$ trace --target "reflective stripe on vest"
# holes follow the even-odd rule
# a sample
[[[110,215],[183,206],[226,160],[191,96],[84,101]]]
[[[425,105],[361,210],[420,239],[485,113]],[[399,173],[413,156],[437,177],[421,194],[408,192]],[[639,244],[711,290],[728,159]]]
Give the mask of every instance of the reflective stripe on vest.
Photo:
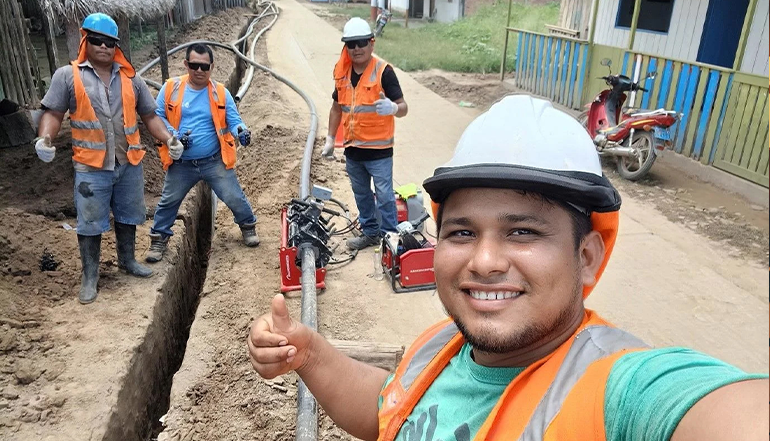
[[[215,129],[219,142],[223,161],[227,169],[234,168],[236,161],[236,151],[234,138],[228,129],[226,118],[226,109],[227,101],[224,86],[211,80],[208,85],[210,109]],[[169,79],[166,83],[165,98],[165,116],[173,128],[178,131],[181,123],[183,95],[188,79],[188,75]],[[164,143],[159,150],[160,158],[165,170],[174,162],[168,152],[168,148]]]
[[[593,363],[628,349],[647,347],[644,343],[629,333],[613,327],[601,324],[593,324],[589,323],[575,335],[557,372],[544,395],[530,397],[538,403],[522,432],[520,427],[518,441],[543,441],[546,431],[562,409],[563,405],[573,388]],[[454,323],[448,322],[441,328],[433,331],[433,335],[423,342],[404,362],[408,363],[400,376],[398,369],[395,380],[403,391],[399,400],[401,404],[408,401],[416,403],[420,399],[412,400],[406,399],[417,378],[433,364],[439,355],[452,340],[457,338],[458,330]],[[496,426],[497,418],[504,418],[493,411],[475,439],[486,440],[512,439],[508,437],[499,438],[500,430],[493,434],[483,433],[485,426]],[[380,440],[392,440],[398,432],[390,430],[392,421],[385,423],[381,422]],[[383,392],[383,396],[387,403],[390,392],[387,387]],[[394,410],[388,409],[392,416]],[[388,418],[397,419],[396,415]],[[506,432],[505,435],[516,436]],[[495,409],[499,408],[500,401]]]

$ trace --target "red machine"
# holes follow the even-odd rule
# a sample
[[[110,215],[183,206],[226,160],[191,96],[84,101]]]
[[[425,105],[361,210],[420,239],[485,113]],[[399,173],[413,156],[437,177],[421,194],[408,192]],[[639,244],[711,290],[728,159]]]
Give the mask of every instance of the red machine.
[[[427,213],[419,220],[412,223],[412,229],[401,231],[398,235],[398,241],[384,237],[382,241],[382,264],[385,274],[390,280],[393,291],[399,293],[412,292],[435,289],[435,277],[433,265],[434,249],[434,244],[427,239],[421,232],[413,230],[428,218]]]
[[[281,214],[281,223],[282,229],[279,256],[281,272],[281,281],[280,292],[284,293],[301,289],[301,269],[298,263],[298,247],[289,245],[289,223],[287,220],[287,207],[283,207]],[[316,289],[325,289],[325,281],[326,267],[316,268]]]

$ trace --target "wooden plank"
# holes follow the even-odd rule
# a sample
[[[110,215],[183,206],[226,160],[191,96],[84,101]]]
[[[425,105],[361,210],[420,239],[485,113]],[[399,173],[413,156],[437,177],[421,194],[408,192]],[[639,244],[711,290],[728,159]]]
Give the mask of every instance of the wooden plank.
[[[656,104],[655,108],[661,108],[665,107],[666,100],[668,96],[671,86],[671,81],[673,69],[673,62],[670,60],[666,60],[658,89],[658,92]]]
[[[520,74],[517,74],[517,84],[521,89],[525,88],[526,80],[528,72],[529,42],[529,35],[524,33],[519,33],[519,38],[523,38],[524,42],[523,46],[522,61]]]
[[[543,37],[548,37],[549,35],[544,33],[532,31],[530,30],[525,30],[517,28],[510,27],[506,27],[506,29],[513,31],[526,32],[536,36]],[[561,36],[559,37],[569,41],[581,43],[585,43],[587,41],[581,39],[573,38],[565,36]]]
[[[738,131],[738,135],[730,162],[736,165],[740,166],[743,157],[749,147],[746,145],[746,141],[751,124],[751,120],[754,118],[754,114],[759,94],[758,88],[754,86],[748,86],[744,85],[748,92],[747,93],[745,105],[742,116],[739,120],[740,124]]]
[[[551,85],[548,97],[553,101],[555,100],[556,93],[558,85],[559,69],[561,58],[561,54],[562,40],[557,38],[556,46],[553,59],[551,77]]]
[[[630,55],[630,52],[626,51],[624,55],[622,64],[621,69],[621,75],[624,75],[628,76],[627,73],[627,68]]]
[[[562,62],[561,71],[561,84],[559,93],[557,97],[557,102],[561,104],[565,104],[565,90],[567,90],[567,83],[570,57],[572,42],[565,40],[565,49]]]
[[[528,58],[529,63],[528,67],[526,89],[532,91],[531,87],[532,81],[534,77],[534,67],[535,63],[536,51],[537,37],[534,35],[530,35],[530,52]]]
[[[730,82],[727,94],[726,109],[724,113],[724,125],[718,128],[718,132],[717,136],[718,142],[717,154],[714,159],[714,163],[718,160],[722,160],[728,155],[729,145],[729,139],[732,133],[733,125],[736,124],[735,117],[741,84],[734,82],[734,75],[731,75]],[[722,133],[718,133],[721,129]]]
[[[583,103],[581,101],[582,96],[584,88],[584,83],[587,77],[588,71],[588,66],[590,62],[589,53],[589,46],[587,43],[583,48],[583,52],[581,70],[579,76],[579,81],[578,88],[576,92],[576,107],[574,108],[580,109]]]
[[[570,79],[568,85],[567,107],[573,108],[574,95],[574,91],[576,84],[577,73],[579,69],[579,59],[580,53],[579,48],[579,44],[575,43],[573,49],[573,59],[571,64],[570,73]]]
[[[677,140],[675,150],[676,152],[681,153],[686,140],[685,136],[687,127],[691,119],[694,118],[693,111],[693,102],[695,98],[696,90],[700,69],[698,66],[692,66],[689,77],[686,90],[684,104],[683,108],[686,110],[678,128]]]
[[[541,81],[540,95],[544,96],[548,96],[548,86],[550,83],[549,79],[549,75],[552,59],[552,46],[554,38],[550,36],[547,41],[547,47],[545,55],[545,60],[544,69]]]
[[[744,73],[740,72],[735,72],[735,81],[745,84],[747,84],[758,87],[768,87],[768,77],[751,74]]]
[[[537,67],[533,85],[533,90],[536,94],[540,94],[540,85],[542,76],[544,53],[544,46],[546,37],[538,37],[538,46]]]
[[[724,122],[724,118],[732,82],[732,75],[720,71],[719,76],[720,76],[718,89],[716,93],[716,99],[713,107],[714,111],[714,115],[716,123],[710,123],[707,132],[704,144],[704,149],[708,149],[708,153],[704,152],[701,156],[701,163],[706,165],[713,163],[722,126]]]
[[[703,104],[703,109],[697,125],[697,131],[693,145],[693,157],[700,158],[704,150],[704,142],[713,111],[716,95],[721,73],[716,71],[709,71],[708,76],[707,87]]]
[[[770,156],[770,148],[764,148],[760,150],[760,155],[756,172],[765,175],[763,176],[768,176],[770,169],[770,162],[769,164]],[[768,146],[768,133],[766,133],[764,139],[763,145]]]
[[[686,134],[686,141],[683,151],[683,155],[689,157],[693,151],[695,142],[696,132],[698,127],[698,123],[705,110],[701,107],[703,103],[708,80],[708,69],[702,69],[698,81],[697,90],[695,93],[694,101],[692,107],[690,122]]]
[[[751,148],[751,153],[746,163],[746,168],[750,171],[757,171],[761,155],[764,150],[768,150],[768,146],[764,141],[768,131],[768,126],[764,122],[768,121],[768,94],[766,90],[764,94],[760,94],[760,100],[764,101],[760,115],[760,116],[756,121],[755,128],[751,129],[756,132],[753,137],[747,140],[747,146]]]
[[[344,354],[356,360],[390,371],[395,371],[403,356],[404,352],[404,346],[377,342],[368,342],[328,339],[329,343]]]
[[[649,79],[649,78],[645,80],[643,87],[649,91],[643,92],[642,101],[641,107],[646,109],[649,108],[650,101],[653,94],[655,90],[656,79]],[[657,58],[651,58],[647,67],[646,74],[656,71],[657,67]],[[641,75],[645,75],[644,71]],[[657,79],[657,73],[656,76]]]
[[[673,68],[672,70],[669,90],[668,95],[663,107],[667,109],[673,109],[678,89],[678,79],[681,73],[682,64],[673,60]]]
[[[650,58],[649,56],[642,56],[642,60],[641,60],[639,72],[640,72],[640,81],[644,77]],[[643,94],[642,92],[638,92],[634,98],[632,105],[634,107],[640,108]],[[633,74],[635,70],[631,72]],[[631,78],[633,81],[633,76]]]
[[[6,85],[10,91],[10,95],[15,102],[19,104],[24,104],[27,99],[24,92],[25,87],[22,80],[21,71],[18,66],[17,62],[19,59],[18,45],[7,45],[5,51],[1,51],[6,54],[6,67],[9,77],[9,81]],[[3,3],[3,7],[0,11],[3,14],[0,20],[3,24],[3,31],[2,40],[7,42],[18,41],[13,30],[15,25],[10,8],[10,4]]]
[[[756,99],[748,102],[753,104],[746,108],[752,112],[747,119],[745,131],[746,135],[743,142],[743,149],[740,160],[737,164],[742,167],[749,169],[750,160],[753,152],[758,130],[764,126],[762,123],[767,121],[767,117],[762,118],[763,113],[766,106],[767,98],[767,91],[760,88],[753,87],[751,92],[756,93]]]
[[[748,98],[748,94],[750,86],[743,84],[737,84],[737,101],[736,101],[731,125],[723,160],[727,162],[733,162],[735,157],[740,155],[740,147],[737,148],[737,141],[740,136],[740,127],[746,108]],[[738,151],[736,155],[736,150]]]

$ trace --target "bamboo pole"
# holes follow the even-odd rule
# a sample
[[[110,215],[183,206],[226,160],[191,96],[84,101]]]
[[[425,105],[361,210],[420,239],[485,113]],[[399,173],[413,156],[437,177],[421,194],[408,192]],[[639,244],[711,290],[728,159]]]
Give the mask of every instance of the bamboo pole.
[[[635,0],[634,10],[629,37],[628,50],[633,51],[633,47],[635,39],[636,32],[638,24],[638,20],[640,12],[641,0]]]
[[[59,65],[57,50],[53,27],[53,22],[49,9],[42,10],[42,18],[43,32],[45,40],[50,75],[52,76]]]

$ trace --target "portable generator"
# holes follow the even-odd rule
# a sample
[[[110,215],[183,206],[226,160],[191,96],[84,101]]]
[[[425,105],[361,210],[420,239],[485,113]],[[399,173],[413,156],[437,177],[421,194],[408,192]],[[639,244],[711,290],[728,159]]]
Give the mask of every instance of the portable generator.
[[[429,216],[426,212],[419,220],[411,222],[407,221],[399,223],[398,233],[390,233],[382,239],[382,264],[384,272],[391,282],[392,290],[397,293],[415,292],[436,289],[433,264],[434,244],[425,237],[422,232],[416,230]]]

